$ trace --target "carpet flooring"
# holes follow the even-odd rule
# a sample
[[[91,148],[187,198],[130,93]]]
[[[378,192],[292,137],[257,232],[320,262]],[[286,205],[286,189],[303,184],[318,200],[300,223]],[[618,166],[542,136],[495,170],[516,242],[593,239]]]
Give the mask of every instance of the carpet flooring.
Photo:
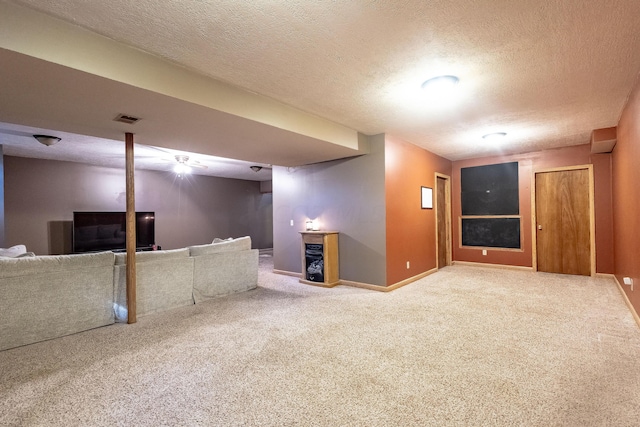
[[[260,256],[259,286],[256,290],[141,318],[135,325],[118,324],[28,346],[0,352],[0,426],[637,426],[640,422],[640,332],[614,283],[609,279],[579,277],[454,265],[388,294],[343,286],[327,289],[299,284],[296,278],[273,274],[271,257]]]

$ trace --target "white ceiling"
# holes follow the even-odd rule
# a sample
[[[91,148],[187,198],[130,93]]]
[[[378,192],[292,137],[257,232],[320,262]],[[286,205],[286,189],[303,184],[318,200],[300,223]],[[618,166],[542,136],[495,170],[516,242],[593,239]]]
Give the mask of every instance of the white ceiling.
[[[122,0],[100,1],[72,0],[46,1],[32,0],[0,1],[3,8],[29,7],[19,14],[42,24],[51,17],[40,17],[40,12],[84,29],[74,32],[74,40],[95,33],[182,67],[184,80],[207,77],[288,108],[283,115],[306,114],[367,135],[389,133],[452,160],[504,153],[524,152],[587,143],[592,129],[615,126],[640,69],[640,0],[438,0],[313,2],[304,0],[270,1],[205,0],[197,1]],[[0,121],[117,140],[122,127],[87,125],[112,114],[118,103],[108,94],[121,93],[136,110],[158,120],[137,124],[143,144],[266,163],[291,166],[359,154],[358,147],[286,127],[253,125],[249,121],[167,92],[113,78],[120,70],[114,64],[109,76],[83,75],[99,57],[90,58],[81,66],[68,57],[49,61],[45,51],[38,59],[24,56],[32,46],[15,48],[21,40],[0,41],[0,60],[14,65],[0,90],[11,95],[14,106],[0,101]],[[425,79],[442,74],[456,74],[461,80],[448,103],[430,103],[419,87]],[[33,105],[36,101],[24,94],[40,82],[38,89],[63,98],[55,104],[59,114]],[[494,131],[508,132],[504,142],[492,146],[482,141],[481,135]],[[29,79],[28,66],[46,67],[57,83],[47,78]],[[202,127],[199,139],[214,133],[206,146],[191,142],[186,136],[197,126]],[[167,123],[171,126],[145,141],[145,135]],[[214,131],[197,123],[215,122]],[[70,83],[79,81],[85,83],[80,90]],[[149,102],[158,107],[151,112]],[[104,102],[95,103],[98,94]]]

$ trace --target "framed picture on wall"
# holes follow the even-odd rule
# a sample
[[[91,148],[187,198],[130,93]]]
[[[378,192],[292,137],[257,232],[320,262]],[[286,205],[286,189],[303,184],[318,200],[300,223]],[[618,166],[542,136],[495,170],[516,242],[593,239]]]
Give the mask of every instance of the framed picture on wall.
[[[422,186],[421,189],[421,208],[424,209],[432,209],[433,207],[433,192],[432,188]]]

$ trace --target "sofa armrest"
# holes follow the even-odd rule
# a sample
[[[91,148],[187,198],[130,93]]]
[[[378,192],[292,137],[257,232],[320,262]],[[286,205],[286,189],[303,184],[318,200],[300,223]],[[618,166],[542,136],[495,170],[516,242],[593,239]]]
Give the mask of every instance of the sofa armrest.
[[[136,254],[136,314],[140,316],[193,304],[193,274],[194,264],[193,259],[189,257],[188,248],[174,250],[141,252]],[[126,257],[117,257],[113,271],[115,310],[116,321],[126,321],[127,314],[126,287]]]
[[[193,293],[195,303],[233,293],[250,290],[257,287],[258,277],[258,257],[260,252],[256,249],[214,253],[194,257],[194,270]]]
[[[114,323],[113,302],[113,275],[114,255],[110,253],[31,257],[0,260],[0,350],[6,349],[59,337]]]

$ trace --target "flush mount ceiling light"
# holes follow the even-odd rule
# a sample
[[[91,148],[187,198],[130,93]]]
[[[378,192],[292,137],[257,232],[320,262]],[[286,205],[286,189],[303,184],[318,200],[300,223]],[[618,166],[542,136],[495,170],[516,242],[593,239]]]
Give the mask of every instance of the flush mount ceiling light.
[[[459,80],[458,76],[450,75],[443,75],[431,78],[422,83],[421,88],[428,93],[435,96],[443,95],[448,93],[458,84]]]
[[[34,135],[32,136],[42,144],[46,146],[50,146],[55,144],[61,140],[61,138],[53,136],[45,135]]]
[[[487,141],[494,142],[501,140],[507,135],[505,132],[496,132],[494,133],[486,134],[482,136],[483,139]]]

